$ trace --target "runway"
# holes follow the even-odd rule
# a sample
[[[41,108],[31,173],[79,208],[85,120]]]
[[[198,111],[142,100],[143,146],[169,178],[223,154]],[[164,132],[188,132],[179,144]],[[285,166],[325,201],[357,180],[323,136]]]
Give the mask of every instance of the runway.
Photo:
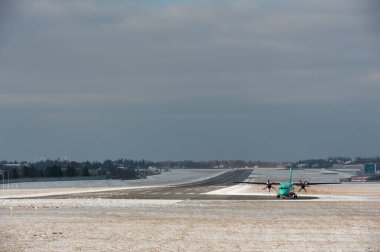
[[[56,199],[79,198],[92,198],[115,199],[151,199],[174,200],[275,200],[275,194],[261,195],[232,195],[210,194],[206,194],[208,193],[235,185],[236,185],[235,181],[243,181],[251,175],[252,171],[251,169],[235,169],[211,178],[195,182],[182,184],[174,186],[156,187],[117,190],[100,192],[93,192],[74,194],[45,196],[40,198],[52,198]],[[317,199],[317,197],[311,196],[301,196],[300,199]]]

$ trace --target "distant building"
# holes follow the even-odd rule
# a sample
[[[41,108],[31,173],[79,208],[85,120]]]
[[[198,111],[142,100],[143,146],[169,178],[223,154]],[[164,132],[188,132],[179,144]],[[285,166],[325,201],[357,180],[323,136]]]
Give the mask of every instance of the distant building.
[[[160,169],[159,169],[155,166],[149,166],[148,169],[148,174],[150,175],[154,174],[158,174],[162,173],[160,171]]]
[[[362,170],[364,169],[364,165],[362,164],[352,164],[348,165],[344,165],[343,168],[349,170],[347,169],[358,170]]]
[[[368,163],[364,165],[364,173],[367,174],[375,174],[377,170],[376,168],[376,164],[372,163]]]
[[[306,164],[300,163],[301,164],[297,164],[297,168],[305,168],[306,166]]]
[[[101,175],[101,169],[102,169],[100,166],[99,168],[91,169],[89,169],[89,174],[92,176],[96,176]]]
[[[9,170],[15,170],[13,169],[17,170],[18,174],[20,174],[24,175],[23,173],[23,169],[24,167],[28,167],[31,166],[27,163],[20,163],[12,164],[14,163],[11,163],[7,164],[3,164],[3,169],[4,171]]]
[[[224,169],[224,165],[223,164],[221,165],[217,165],[213,167],[216,169]]]

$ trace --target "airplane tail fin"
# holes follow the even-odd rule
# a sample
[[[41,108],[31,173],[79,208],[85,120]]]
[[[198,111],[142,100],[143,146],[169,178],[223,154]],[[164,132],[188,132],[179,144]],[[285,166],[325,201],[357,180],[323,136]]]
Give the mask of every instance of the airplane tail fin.
[[[291,184],[292,180],[292,169],[290,166],[289,177],[289,181]]]

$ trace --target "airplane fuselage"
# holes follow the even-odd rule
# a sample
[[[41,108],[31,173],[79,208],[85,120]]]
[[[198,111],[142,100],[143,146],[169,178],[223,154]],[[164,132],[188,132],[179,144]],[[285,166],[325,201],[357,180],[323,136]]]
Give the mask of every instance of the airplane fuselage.
[[[293,191],[295,190],[294,186],[292,182],[281,182],[279,187],[278,190],[277,198],[287,198],[285,197],[297,198],[297,196],[295,192]]]

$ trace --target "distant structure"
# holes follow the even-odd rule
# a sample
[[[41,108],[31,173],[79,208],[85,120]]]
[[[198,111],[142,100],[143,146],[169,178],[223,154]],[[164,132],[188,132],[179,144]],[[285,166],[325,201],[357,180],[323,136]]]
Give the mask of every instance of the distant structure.
[[[155,166],[149,166],[147,170],[148,170],[148,175],[160,174],[161,173],[160,169],[159,169]]]
[[[376,173],[377,171],[377,165],[373,163],[368,163],[364,165],[364,174],[372,175]]]
[[[28,167],[31,165],[27,163],[5,163],[7,164],[3,164],[3,171],[1,172],[6,173],[7,173],[12,170],[17,170],[18,175],[19,174],[22,174],[23,176],[23,167]]]

